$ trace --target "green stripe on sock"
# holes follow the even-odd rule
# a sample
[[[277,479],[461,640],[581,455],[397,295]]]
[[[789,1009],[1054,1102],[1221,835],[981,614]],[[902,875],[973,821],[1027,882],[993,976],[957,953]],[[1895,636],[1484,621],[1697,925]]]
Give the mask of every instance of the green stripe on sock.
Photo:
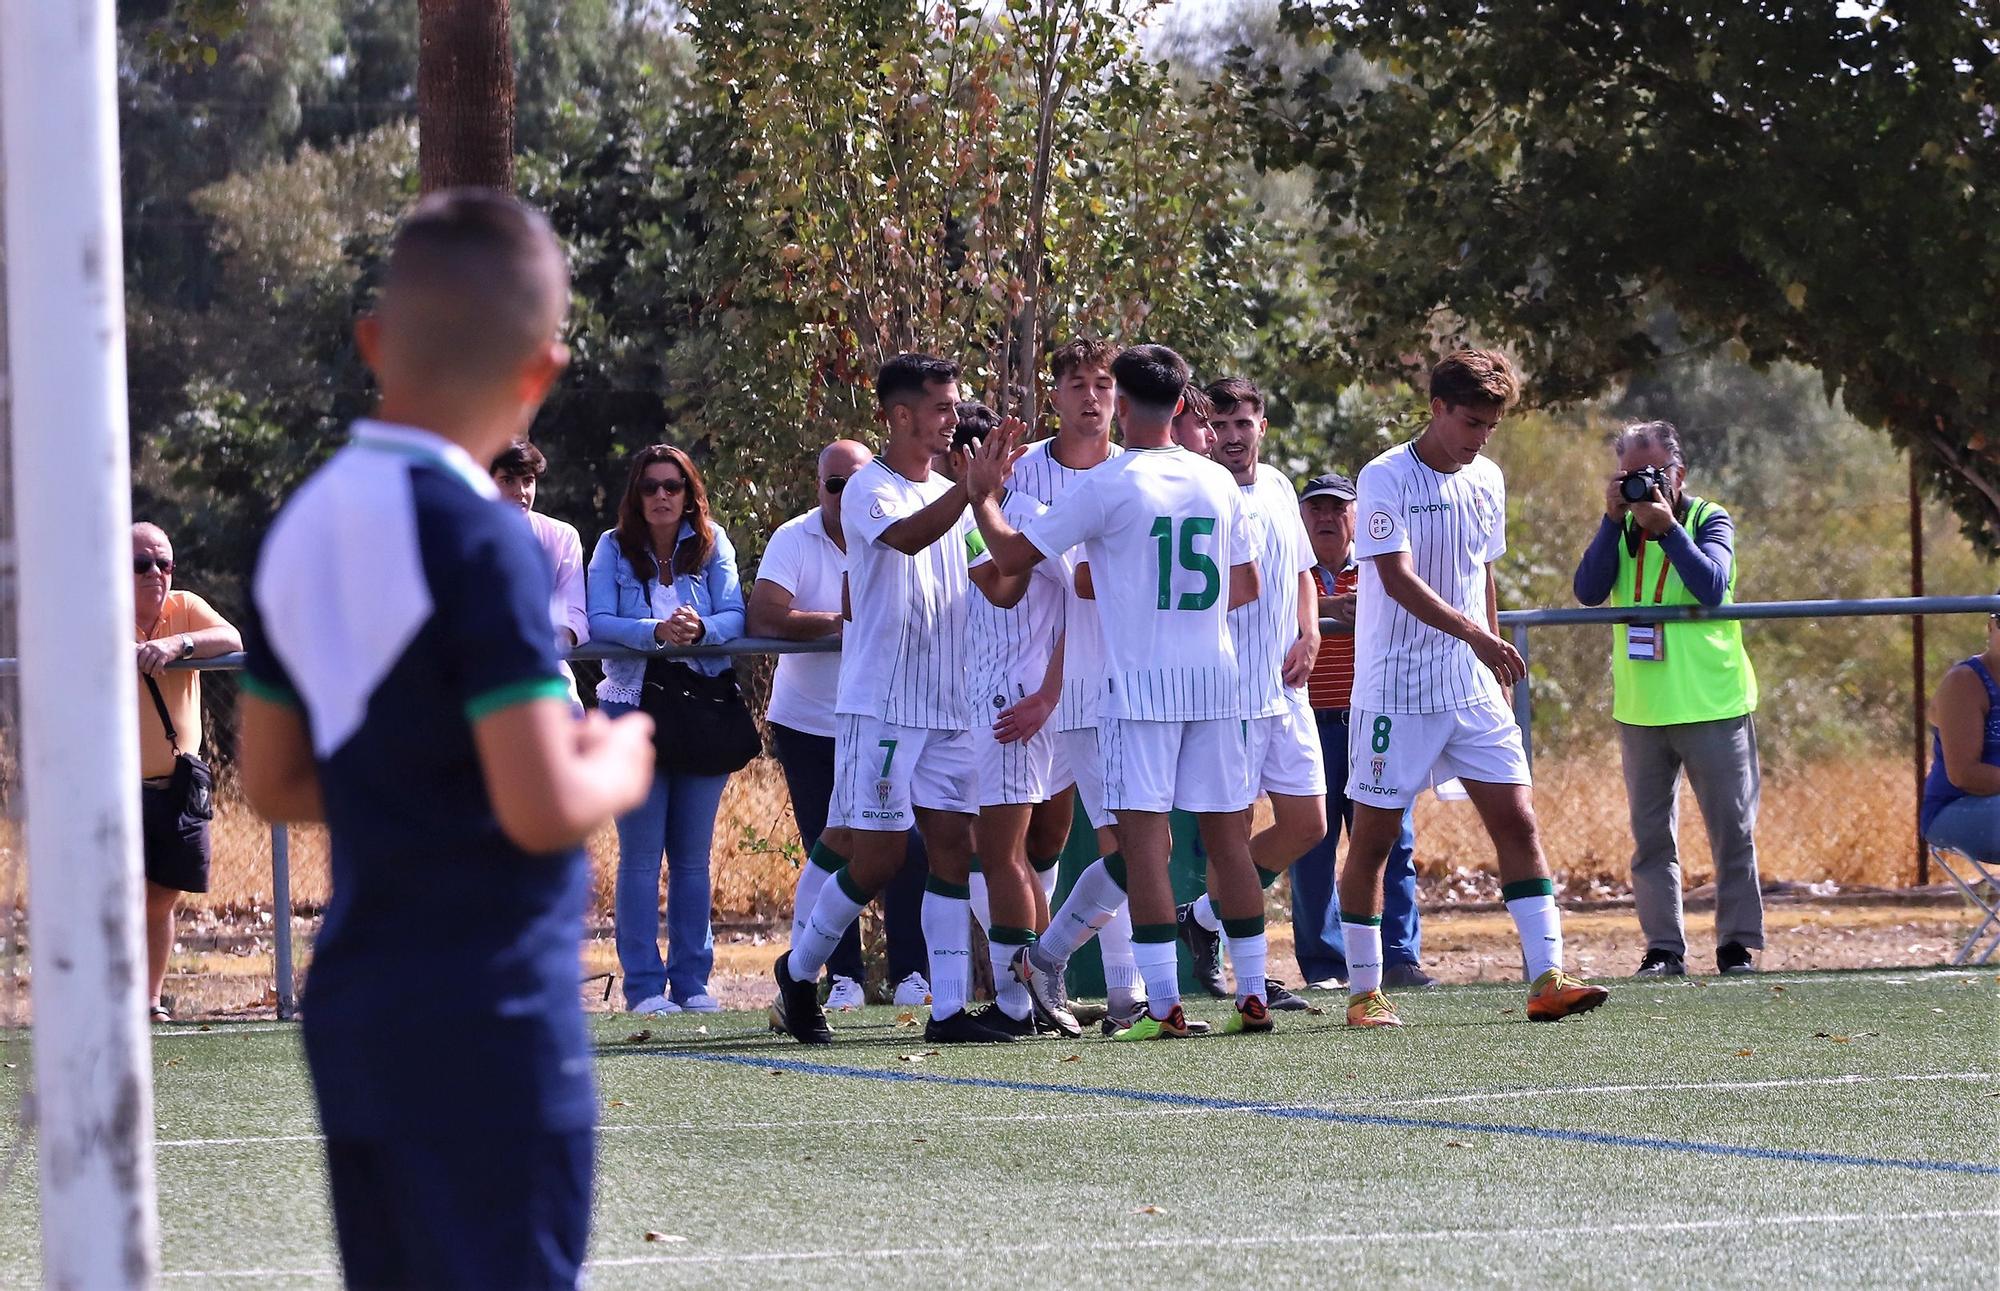
[[[1232,919],[1226,918],[1220,920],[1222,932],[1225,936],[1235,938],[1252,937],[1263,934],[1266,929],[1265,916],[1261,913],[1252,917]]]
[[[1121,852],[1114,852],[1102,858],[1107,873],[1121,891],[1128,891],[1126,862]]]
[[[1504,902],[1526,897],[1553,895],[1553,884],[1550,878],[1535,878],[1521,880],[1503,885],[1501,894]]]
[[[1056,867],[1060,862],[1060,855],[1050,857],[1044,860],[1030,860],[1031,866],[1039,874],[1045,874]]]
[[[1380,927],[1383,921],[1381,915],[1359,916],[1342,911],[1340,918],[1343,923],[1365,926]]]
[[[1017,927],[996,926],[988,930],[989,940],[994,943],[1019,946],[1026,946],[1034,943],[1036,939],[1035,933],[1030,929]]]
[[[969,873],[976,874],[983,873],[980,860],[976,853],[969,858]]]
[[[847,897],[857,904],[866,905],[872,899],[872,895],[860,889],[853,878],[849,867],[844,865],[834,874],[834,880]]]
[[[1170,943],[1176,940],[1177,932],[1174,924],[1133,924],[1132,939],[1135,943]]]
[[[1283,876],[1284,871],[1271,871],[1258,866],[1257,870],[1261,888],[1268,890]]]
[[[809,857],[809,862],[831,874],[838,873],[847,863],[847,859],[830,847],[822,840],[815,842]]]
[[[934,874],[926,877],[925,888],[926,893],[932,893],[951,899],[970,900],[970,888],[968,884],[956,884],[942,879]]]

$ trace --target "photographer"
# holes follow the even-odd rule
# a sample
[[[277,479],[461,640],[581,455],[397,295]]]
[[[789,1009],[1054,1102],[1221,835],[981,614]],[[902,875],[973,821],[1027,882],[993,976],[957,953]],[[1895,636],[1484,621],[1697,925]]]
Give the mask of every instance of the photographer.
[[[1632,865],[1635,906],[1648,945],[1638,975],[1678,976],[1686,973],[1680,868],[1676,844],[1679,783],[1684,766],[1707,828],[1716,874],[1717,970],[1726,973],[1754,972],[1751,951],[1763,948],[1762,904],[1753,836],[1761,784],[1753,716],[1758,697],[1754,672],[1743,646],[1738,621],[1617,625],[1612,664],[1614,699],[1635,849]],[[1613,441],[1619,468],[1606,485],[1606,514],[1574,574],[1574,592],[1582,604],[1627,607],[1729,604],[1735,599],[1734,524],[1719,505],[1683,492],[1684,460],[1676,429],[1665,421],[1629,425]]]

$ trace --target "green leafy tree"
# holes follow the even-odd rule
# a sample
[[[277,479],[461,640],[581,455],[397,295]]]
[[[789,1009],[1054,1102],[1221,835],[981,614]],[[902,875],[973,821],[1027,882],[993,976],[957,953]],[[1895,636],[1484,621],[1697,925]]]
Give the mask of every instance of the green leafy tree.
[[[1717,351],[1762,367],[1785,360],[1814,368],[1854,416],[1891,432],[1985,551],[2000,544],[2000,234],[2000,32],[1990,5],[1897,3],[1866,7],[1618,0],[1553,8],[1530,0],[1441,0],[1421,5],[1358,0],[1285,7],[1285,31],[1318,57],[1299,75],[1271,72],[1252,98],[1266,165],[1307,170],[1322,211],[1321,252],[1335,318],[1327,361],[1338,373],[1416,371],[1435,350],[1474,333],[1515,346],[1532,369],[1534,399],[1574,401],[1674,354]],[[1357,57],[1388,74],[1379,84],[1357,84],[1349,73]]]

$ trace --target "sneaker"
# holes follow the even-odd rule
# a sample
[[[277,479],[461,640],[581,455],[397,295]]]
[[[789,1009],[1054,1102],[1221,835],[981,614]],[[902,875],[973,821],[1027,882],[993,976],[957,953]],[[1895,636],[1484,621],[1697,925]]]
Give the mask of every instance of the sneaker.
[[[717,1013],[723,1010],[720,1001],[705,991],[680,1002],[680,1008],[685,1011],[696,1013]]]
[[[1050,1034],[1039,1025],[1032,1009],[1026,1017],[1016,1020],[996,1003],[988,1003],[971,1014],[972,1018],[990,1029],[1001,1032],[1016,1040],[1032,1039],[1039,1034]]]
[[[1385,987],[1418,989],[1436,986],[1438,982],[1419,965],[1406,963],[1392,963],[1384,966],[1382,983]]]
[[[1209,996],[1228,999],[1231,994],[1224,983],[1220,960],[1221,935],[1203,928],[1193,915],[1193,902],[1176,907],[1176,931],[1191,953],[1193,976]]]
[[[1070,1003],[1070,1012],[1078,1021],[1080,1025],[1088,1027],[1104,1021],[1111,1013],[1107,1004],[1094,1002],[1074,1002]]]
[[[1390,1003],[1378,989],[1362,995],[1351,997],[1347,1008],[1346,1021],[1348,1026],[1364,1028],[1400,1027],[1404,1024]]]
[[[1527,1007],[1527,1017],[1533,1021],[1556,1021],[1571,1015],[1589,1011],[1604,1003],[1609,991],[1571,976],[1559,968],[1552,968],[1540,975],[1533,984]]]
[[[1132,1042],[1184,1038],[1192,1034],[1181,1006],[1176,1004],[1165,1019],[1156,1019],[1143,1009],[1131,1025],[1117,1032],[1111,1037],[1114,1042]]]
[[[1757,971],[1750,950],[1737,942],[1727,942],[1718,947],[1716,958],[1719,972],[1726,975],[1753,974]]]
[[[921,972],[912,972],[898,983],[893,992],[892,1003],[898,1006],[916,1006],[929,1004],[931,1000],[930,985]]]
[[[1245,997],[1223,1025],[1223,1034],[1269,1033],[1274,1030],[1274,1024],[1264,1000],[1254,995]]]
[[[787,1034],[802,1044],[815,1045],[832,1044],[833,1035],[820,1005],[816,981],[798,981],[788,974],[788,952],[775,960],[773,972],[778,992],[769,1010],[770,1023],[773,1030]]]
[[[1010,1043],[1016,1040],[1015,1034],[997,1029],[968,1011],[962,1009],[940,1020],[934,1016],[927,1022],[924,1035],[925,1042],[935,1044],[986,1043]]]
[[[1136,1003],[1129,1014],[1117,1015],[1106,1012],[1100,1023],[1102,1036],[1115,1039],[1119,1033],[1130,1027],[1146,1014],[1146,1002],[1142,1000]],[[1212,1029],[1208,1022],[1197,1019],[1184,1019],[1187,1036],[1202,1036],[1210,1034]]]
[[[1313,991],[1336,992],[1345,992],[1348,984],[1343,978],[1329,977],[1304,983],[1302,989]]]
[[[1265,1002],[1269,1010],[1282,1011],[1306,1011],[1312,1007],[1307,1001],[1287,988],[1281,982],[1267,977]]]
[[[682,1006],[674,1002],[664,994],[657,994],[646,998],[628,1007],[627,1012],[636,1015],[662,1015],[682,1012]]]
[[[1669,951],[1648,948],[1634,976],[1655,977],[1684,976],[1687,972],[1683,958]]]
[[[850,977],[834,976],[831,980],[831,986],[824,1006],[827,1011],[853,1012],[865,1004],[865,992],[860,982]]]
[[[1009,969],[1013,977],[1026,988],[1032,1002],[1034,1016],[1041,1022],[1067,1038],[1080,1037],[1082,1030],[1081,1024],[1069,1010],[1063,975],[1060,971],[1046,971],[1035,965],[1027,947],[1023,946],[1015,952]]]

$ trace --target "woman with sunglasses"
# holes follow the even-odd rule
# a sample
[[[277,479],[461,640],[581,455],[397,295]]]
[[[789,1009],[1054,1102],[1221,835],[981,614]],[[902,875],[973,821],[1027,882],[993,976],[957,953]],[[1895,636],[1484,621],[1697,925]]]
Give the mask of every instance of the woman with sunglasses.
[[[2000,614],[1986,619],[1987,636],[1985,650],[1950,669],[1938,686],[1929,710],[1933,727],[1933,758],[1922,801],[1920,823],[1925,841],[1984,862],[2000,862],[2000,679]]]
[[[617,527],[599,538],[588,566],[586,598],[591,639],[647,652],[672,645],[720,644],[743,634],[744,607],[733,545],[713,520],[701,475],[684,451],[657,443],[636,454],[618,512]],[[628,1011],[649,1014],[720,1009],[708,986],[712,965],[710,854],[714,823],[727,776],[656,770],[652,788],[643,804],[617,820],[620,854],[615,897],[616,943]],[[604,711],[612,717],[639,707],[646,666],[644,659],[608,659],[596,694]],[[668,957],[663,966],[659,950],[659,883],[663,852],[668,873]],[[723,673],[728,658],[675,660],[710,677]]]

